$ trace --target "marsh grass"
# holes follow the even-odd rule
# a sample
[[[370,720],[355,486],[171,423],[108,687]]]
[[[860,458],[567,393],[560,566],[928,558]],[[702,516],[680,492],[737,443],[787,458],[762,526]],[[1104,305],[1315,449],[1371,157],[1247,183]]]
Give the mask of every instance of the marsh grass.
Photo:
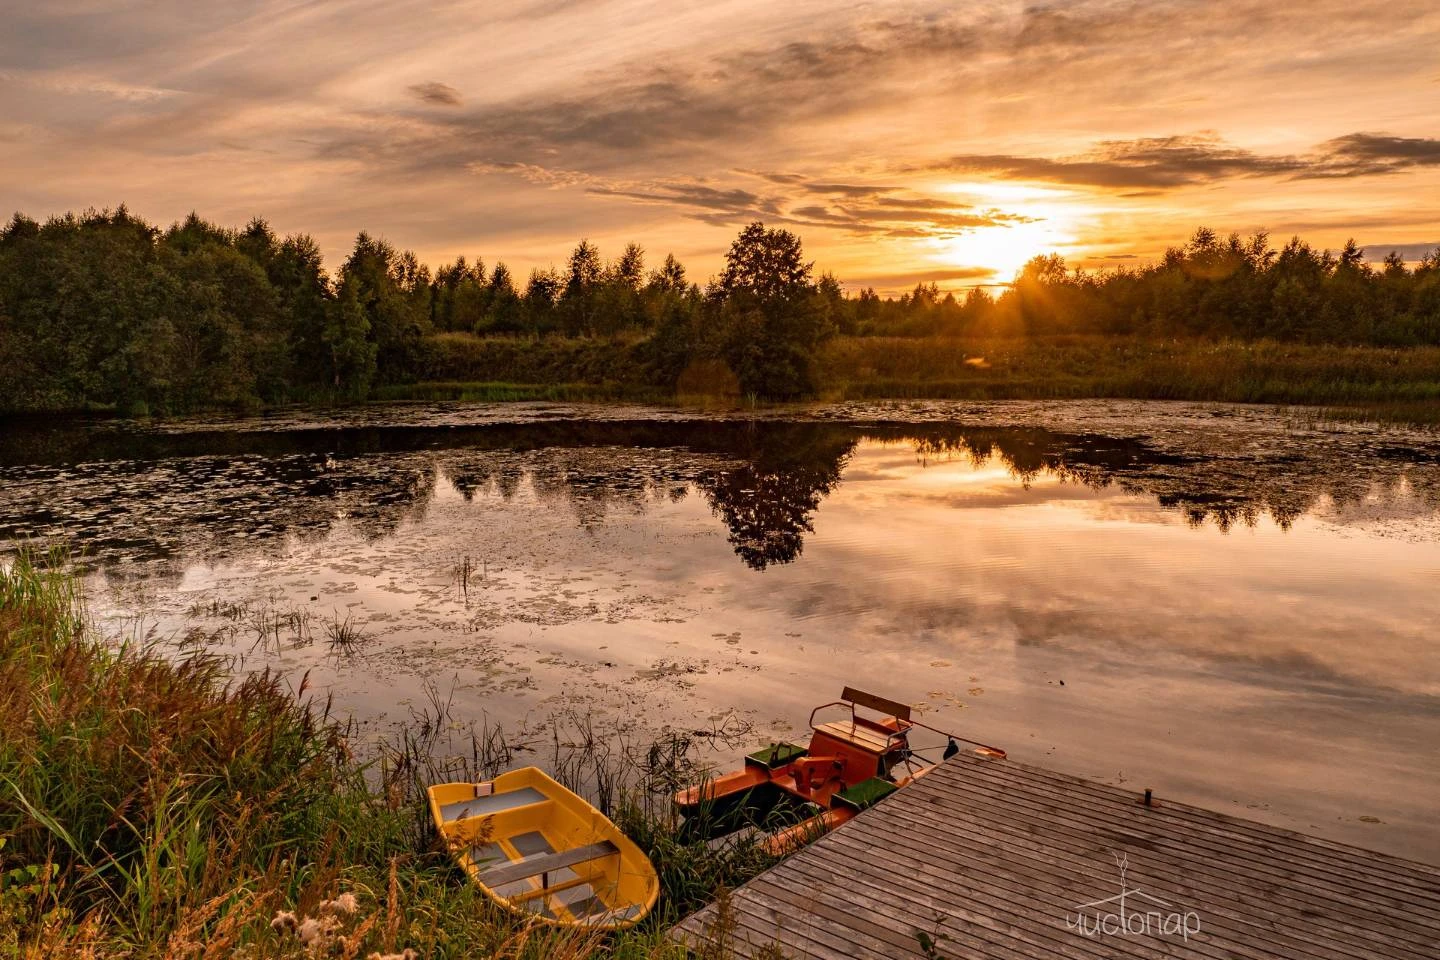
[[[385,385],[373,388],[370,399],[377,401],[428,401],[507,402],[538,401],[569,402],[627,401],[636,402],[662,402],[672,397],[668,391],[649,386],[617,383],[527,383],[484,381],[426,381],[418,383]]]
[[[1051,335],[1032,337],[978,338],[834,337],[820,347],[814,360],[820,400],[923,399],[993,400],[1110,398],[1283,404],[1319,407],[1329,419],[1440,425],[1440,347],[1393,348],[1253,341],[1101,335]],[[694,388],[682,381],[675,390],[654,382],[623,346],[594,342],[582,349],[563,341],[515,342],[446,334],[444,360],[432,366],[433,380],[377,388],[371,399],[442,401],[628,401],[736,408],[738,398],[728,393],[690,396]],[[468,380],[465,375],[484,368],[515,379],[500,381]],[[738,397],[740,407],[759,406],[759,397]]]
[[[233,642],[243,630],[253,635],[251,650],[273,648],[279,653],[287,643],[292,647],[309,646],[314,640],[313,622],[316,616],[305,608],[283,605],[278,594],[265,598],[250,598],[238,601],[216,598],[191,604],[186,610],[189,617],[228,621],[220,630],[208,634],[200,633],[199,638],[226,636]]]
[[[1077,336],[986,340],[933,338],[835,338],[823,347],[817,361],[822,392],[830,399],[921,398],[948,399],[1072,399],[1088,397],[1291,404],[1354,410],[1378,419],[1392,414],[1414,422],[1440,423],[1440,348],[1388,348],[1231,341],[1142,339],[1125,337]]]
[[[331,619],[324,622],[323,627],[325,638],[331,651],[340,654],[353,654],[367,644],[371,638],[362,625],[355,621],[350,613],[341,614],[335,610]]]
[[[756,843],[741,837],[719,845],[681,840],[668,804],[669,792],[697,769],[685,737],[653,742],[611,736],[587,717],[566,718],[545,738],[522,750],[500,728],[461,726],[439,693],[370,761],[357,756],[350,729],[330,716],[329,705],[292,694],[271,672],[232,677],[229,661],[194,649],[176,659],[141,643],[102,643],[86,623],[83,598],[62,556],[18,556],[0,571],[0,875],[22,878],[0,890],[0,954],[33,957],[405,957],[591,958],[656,958],[680,955],[663,933],[670,923],[769,864]],[[509,766],[536,760],[601,806],[648,851],[661,874],[664,902],[644,927],[616,937],[527,926],[478,895],[439,845],[422,801],[428,782],[492,775]]]

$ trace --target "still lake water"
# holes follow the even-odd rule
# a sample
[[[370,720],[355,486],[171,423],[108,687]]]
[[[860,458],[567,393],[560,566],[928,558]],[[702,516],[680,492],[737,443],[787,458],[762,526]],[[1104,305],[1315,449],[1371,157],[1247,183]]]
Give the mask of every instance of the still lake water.
[[[234,655],[237,671],[273,666],[298,687],[303,676],[378,737],[433,694],[451,700],[456,719],[501,725],[513,744],[543,739],[557,715],[717,733],[712,759],[727,764],[757,742],[803,735],[809,710],[849,684],[913,703],[926,721],[1005,748],[1013,758],[1434,863],[1440,855],[1440,436],[1299,424],[1263,407],[1093,403],[896,404],[796,409],[749,419],[630,407],[410,405],[268,419],[183,421],[151,426],[109,422],[7,423],[0,441],[0,541],[64,538],[82,552],[93,613],[110,632]],[[360,642],[339,650],[326,639],[338,622],[360,632]]]

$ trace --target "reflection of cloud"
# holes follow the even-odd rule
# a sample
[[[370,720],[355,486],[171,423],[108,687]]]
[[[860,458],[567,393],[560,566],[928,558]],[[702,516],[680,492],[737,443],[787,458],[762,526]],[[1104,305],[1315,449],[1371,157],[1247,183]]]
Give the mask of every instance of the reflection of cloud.
[[[1174,521],[1174,514],[1147,497],[1117,490],[1086,490],[1049,481],[1029,487],[951,484],[933,475],[990,471],[961,462],[904,470],[904,460],[871,441],[858,446],[835,494],[819,511],[818,535],[804,558],[807,590],[782,597],[771,591],[754,597],[755,604],[778,605],[797,616],[813,615],[819,596],[826,614],[842,618],[875,617],[878,635],[923,629],[932,636],[1009,636],[1018,646],[1044,650],[1087,664],[1120,664],[1162,653],[1254,686],[1364,697],[1381,690],[1423,695],[1436,678],[1414,670],[1414,654],[1422,643],[1421,575],[1395,576],[1395,569],[1419,570],[1433,543],[1378,543],[1346,538],[1298,560],[1290,534],[1270,525],[1239,541],[1218,542],[1213,526],[1202,534]],[[1375,640],[1373,655],[1357,659],[1353,639],[1364,634]],[[1358,556],[1389,557],[1390,561],[1354,564]]]

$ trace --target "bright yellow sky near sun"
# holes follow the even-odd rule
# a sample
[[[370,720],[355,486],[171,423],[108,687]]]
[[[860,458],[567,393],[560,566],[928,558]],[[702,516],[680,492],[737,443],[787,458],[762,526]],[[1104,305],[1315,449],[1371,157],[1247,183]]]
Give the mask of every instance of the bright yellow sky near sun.
[[[353,0],[321,5],[279,0],[113,6],[58,0],[9,13],[0,41],[0,197],[33,217],[119,204],[162,224],[194,212],[228,225],[262,215],[278,230],[313,233],[334,268],[363,228],[436,264],[459,255],[506,261],[515,274],[562,262],[581,236],[613,255],[634,239],[657,261],[672,250],[701,282],[717,270],[730,237],[752,219],[796,230],[821,271],[890,293],[932,280],[949,289],[1007,282],[1030,256],[1054,251],[1087,268],[1143,263],[1203,225],[1337,246],[1352,236],[1376,254],[1440,241],[1440,8],[1430,0],[1318,0],[1299,6],[1256,0],[1076,1],[1047,7],[1019,0],[767,3],[762,0],[599,0],[581,5],[441,0]]]

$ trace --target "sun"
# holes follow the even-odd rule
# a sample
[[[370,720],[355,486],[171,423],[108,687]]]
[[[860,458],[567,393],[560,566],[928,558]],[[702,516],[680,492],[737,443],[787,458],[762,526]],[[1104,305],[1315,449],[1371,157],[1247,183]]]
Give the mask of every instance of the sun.
[[[1008,284],[1030,258],[1057,251],[1074,242],[1075,237],[1063,223],[1052,217],[1039,218],[1033,211],[1025,214],[1036,219],[1003,225],[980,227],[963,234],[937,239],[939,259],[955,267],[980,267],[992,271],[987,282]]]
[[[948,183],[940,188],[944,192],[961,195],[978,210],[984,205],[995,205],[1016,219],[974,229],[958,234],[934,238],[934,258],[950,267],[987,269],[991,272],[982,283],[1009,283],[1029,259],[1039,255],[1062,251],[1076,241],[1074,206],[1065,202],[1072,198],[1072,192],[1062,188],[997,182]]]

